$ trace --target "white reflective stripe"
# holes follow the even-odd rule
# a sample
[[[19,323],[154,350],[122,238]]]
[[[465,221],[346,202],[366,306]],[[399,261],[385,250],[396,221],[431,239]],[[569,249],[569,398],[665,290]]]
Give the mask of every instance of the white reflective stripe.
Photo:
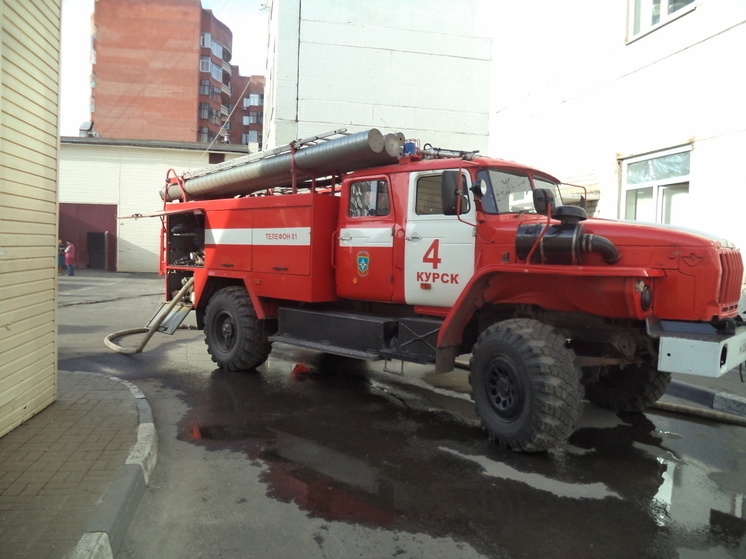
[[[388,248],[393,247],[393,227],[387,227],[385,228],[344,228],[340,230],[340,246],[345,247],[359,248],[372,247],[381,247]]]
[[[205,229],[205,244],[212,245],[252,245],[252,229]]]
[[[253,241],[253,245],[280,245],[309,246],[311,243],[311,228],[307,227],[285,228],[280,227],[276,228],[259,228],[253,229],[254,234]]]
[[[287,228],[277,227],[279,228],[259,228],[253,229],[249,228],[237,229],[205,229],[205,244],[212,245],[266,245],[289,246],[309,246],[311,237],[310,227]]]

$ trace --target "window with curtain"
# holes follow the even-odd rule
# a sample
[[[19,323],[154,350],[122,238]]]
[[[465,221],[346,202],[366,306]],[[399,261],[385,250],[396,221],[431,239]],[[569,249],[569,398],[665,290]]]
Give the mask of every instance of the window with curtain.
[[[689,184],[691,145],[622,160],[624,212],[624,219],[679,225],[690,225],[689,196]]]

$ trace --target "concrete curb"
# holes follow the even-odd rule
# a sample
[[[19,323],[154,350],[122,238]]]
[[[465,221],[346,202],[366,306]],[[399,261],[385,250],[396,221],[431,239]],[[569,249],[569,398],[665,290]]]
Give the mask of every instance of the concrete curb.
[[[131,521],[147,486],[152,472],[157,462],[157,436],[154,425],[152,411],[143,393],[132,383],[110,375],[102,375],[127,386],[135,399],[138,409],[139,423],[136,441],[120,470],[117,478],[108,489],[96,509],[95,518],[89,522],[85,532],[74,549],[65,559],[113,559],[124,539]]]
[[[671,396],[687,400],[713,409],[719,411],[733,415],[746,417],[746,398],[726,393],[717,392],[676,380],[672,380],[665,394]]]

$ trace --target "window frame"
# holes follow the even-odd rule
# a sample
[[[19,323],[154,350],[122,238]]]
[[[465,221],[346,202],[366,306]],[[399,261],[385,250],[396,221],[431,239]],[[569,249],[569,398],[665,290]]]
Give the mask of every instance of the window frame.
[[[644,4],[649,8],[655,0],[628,0],[627,42],[629,44],[661,28],[687,14],[695,10],[699,4],[699,0],[695,0],[689,4],[684,6],[672,13],[668,13],[668,6],[676,0],[660,0],[660,12],[659,21],[655,24],[644,26],[641,21],[639,30],[635,33],[635,22],[639,12],[637,8],[637,3]]]
[[[359,219],[372,218],[376,219],[391,215],[391,192],[388,179],[384,176],[376,176],[354,181],[349,183],[350,196],[348,197],[347,217],[355,219]],[[368,201],[368,208],[363,208],[360,204],[359,195],[353,195],[353,190],[359,186],[361,195],[364,189],[369,192],[375,182],[376,199]],[[388,204],[387,207],[379,204],[381,200],[378,195],[382,193],[385,193],[385,199]],[[385,211],[382,210],[386,207]]]
[[[689,144],[621,159],[621,187],[619,211],[622,219],[633,221],[646,221],[633,217],[628,217],[628,205],[627,201],[628,193],[635,191],[641,192],[645,189],[652,189],[652,203],[655,219],[654,223],[665,224],[671,222],[666,217],[667,208],[666,203],[666,194],[672,190],[681,190],[682,185],[686,185],[688,194],[691,181],[691,155],[694,147],[690,144]],[[680,153],[690,153],[688,174],[640,182],[630,185],[628,181],[628,169],[630,164],[661,158]]]
[[[416,178],[414,198],[412,209],[415,216],[447,216],[443,212],[442,192],[441,188],[443,177],[443,172],[447,170],[459,170],[457,169],[444,169],[432,172],[424,173]],[[461,170],[463,191],[468,193],[471,185],[470,177],[468,172]],[[472,202],[469,194],[464,194],[462,199],[467,201],[466,208],[462,205],[460,215],[464,215],[470,212],[472,207]],[[432,193],[425,192],[426,182],[431,182],[435,187]],[[434,193],[434,197],[429,196]]]

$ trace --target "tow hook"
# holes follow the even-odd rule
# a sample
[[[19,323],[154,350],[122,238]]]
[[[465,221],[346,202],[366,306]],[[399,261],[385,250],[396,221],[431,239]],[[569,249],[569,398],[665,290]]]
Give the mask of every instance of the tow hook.
[[[717,330],[718,334],[730,336],[735,335],[736,331],[736,321],[732,318],[715,319],[714,317],[710,324]]]

